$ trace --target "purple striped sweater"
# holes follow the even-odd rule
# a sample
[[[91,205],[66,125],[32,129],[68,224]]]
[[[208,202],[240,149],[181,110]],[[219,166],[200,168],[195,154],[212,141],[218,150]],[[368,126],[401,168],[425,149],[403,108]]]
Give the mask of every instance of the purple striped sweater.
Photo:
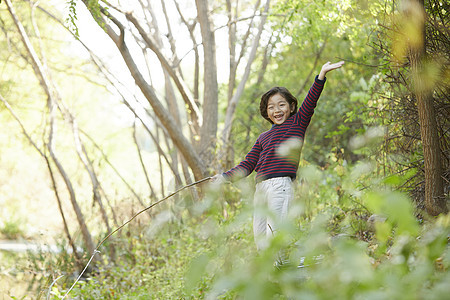
[[[280,145],[287,145],[291,140],[301,141],[293,144],[301,145],[305,136],[305,132],[309,124],[318,100],[323,89],[326,80],[319,80],[317,76],[306,97],[298,111],[292,115],[281,125],[273,125],[271,129],[261,134],[243,161],[228,171],[223,173],[226,180],[231,181],[235,181],[249,175],[254,171],[257,171],[256,182],[260,182],[271,178],[288,176],[295,180],[299,162],[301,146],[297,147],[293,155],[281,156]]]

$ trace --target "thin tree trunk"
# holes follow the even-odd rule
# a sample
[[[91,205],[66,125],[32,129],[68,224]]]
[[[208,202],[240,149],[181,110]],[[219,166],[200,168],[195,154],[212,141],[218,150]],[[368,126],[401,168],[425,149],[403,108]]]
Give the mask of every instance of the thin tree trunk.
[[[40,82],[41,86],[48,97],[47,104],[49,110],[50,122],[54,123],[54,110],[55,108],[54,93],[49,79],[43,68],[42,64],[33,47],[24,28],[18,19],[10,0],[5,0],[7,7],[24,44],[27,52],[31,59],[31,63],[34,71]],[[73,187],[65,171],[53,151],[53,147],[51,142],[53,137],[53,125],[51,125],[50,131],[48,148],[50,155],[62,177],[65,183],[70,196],[70,199],[78,221],[84,241],[89,252],[93,252],[95,248],[89,231],[84,220],[84,217],[78,204]]]
[[[54,94],[53,100],[62,113],[66,121],[71,128],[73,133],[75,149],[80,160],[81,161],[90,177],[93,189],[93,200],[99,204],[100,211],[107,230],[109,233],[110,229],[108,217],[104,208],[100,194],[100,185],[88,155],[82,142],[79,136],[78,125],[75,118],[64,104],[58,91],[56,86],[52,84],[52,90]],[[36,36],[40,47],[42,63],[42,70],[50,75],[46,62],[44,51],[42,46],[40,32],[35,21],[35,10],[37,3],[30,2],[31,8],[31,19]],[[112,247],[112,253],[115,251]]]
[[[250,22],[248,26],[247,30],[243,38],[242,37],[242,42],[240,46],[241,49],[238,58],[234,58],[234,66],[230,71],[230,75],[234,78],[230,81],[229,86],[229,90],[228,104],[232,102],[231,101],[233,97],[233,91],[234,93],[236,79],[237,69],[242,59],[247,52],[248,49],[247,44],[250,38],[250,37],[253,27],[254,20],[256,16],[256,13],[261,3],[261,0],[257,0],[254,6],[254,12],[252,16],[250,18]],[[236,5],[235,18],[232,22],[233,25],[236,25],[237,21],[237,7]],[[230,86],[232,87],[231,90],[231,94],[230,91]]]
[[[193,95],[194,101],[198,106],[200,105],[199,98],[199,75],[200,77],[199,70],[199,54],[197,42],[195,37],[194,30],[196,25],[195,21],[191,26],[184,17],[179,6],[178,1],[174,0],[174,3],[179,14],[181,20],[185,25],[189,32],[190,37],[192,41],[194,54],[194,70],[193,91]],[[198,150],[198,143],[195,138],[200,136],[200,128],[198,122],[197,123],[193,123],[193,125],[189,127],[191,131],[191,140]]]
[[[61,198],[58,191],[56,182],[49,158],[37,145],[31,138],[31,137],[27,132],[24,126],[7,101],[0,94],[0,101],[2,101],[8,110],[11,114],[16,120],[19,124],[21,128],[23,133],[32,146],[36,149],[46,162],[47,167],[51,178],[52,186],[57,202],[58,208],[62,218],[64,231],[67,237],[69,245],[70,245],[75,256],[79,267],[83,267],[80,261],[80,258],[73,240],[69,230],[64,212],[62,208],[62,203]]]
[[[202,124],[202,118],[199,109],[193,99],[191,95],[189,95],[189,90],[184,82],[181,77],[177,76],[175,71],[167,60],[162,53],[156,42],[147,33],[136,18],[129,12],[126,16],[127,18],[136,28],[148,47],[153,51],[158,58],[163,68],[170,76],[173,80],[179,91],[183,99],[191,112],[192,122]],[[124,26],[116,20],[113,21],[117,26],[121,27]],[[108,16],[111,18],[113,16]],[[111,39],[113,37],[110,35]],[[125,49],[121,49],[124,50],[129,50]]]
[[[243,38],[241,46],[241,50],[238,58],[236,64],[236,68],[240,63],[240,62],[246,53],[247,51],[247,43],[249,40],[249,38],[253,28],[253,23],[256,16],[256,12],[260,6],[261,0],[257,0],[254,6],[254,12],[252,16],[248,18],[250,18],[250,23],[246,32]],[[238,20],[234,20],[233,22],[237,23]],[[242,20],[244,19],[239,19]]]
[[[137,119],[136,117],[133,126],[133,137],[138,155],[140,163],[146,179],[147,184],[149,188],[149,192],[150,198],[155,199],[156,199],[156,194],[155,196],[154,190],[148,175],[147,169],[145,165],[144,160],[142,156],[140,147],[138,141],[137,136],[136,123]]]
[[[101,214],[107,230],[109,233],[111,230],[108,217],[105,209],[104,208],[100,193],[100,184],[96,175],[85,148],[80,139],[77,123],[72,117],[71,123],[74,139],[76,151],[79,158],[86,170],[89,175],[91,181],[93,194],[93,199],[94,203],[98,203]]]
[[[64,211],[62,207],[62,203],[61,198],[59,194],[56,182],[50,161],[47,156],[43,155],[46,162],[49,173],[51,178],[52,186],[55,196],[57,200],[58,209],[61,215],[63,223],[64,230],[68,239],[68,242],[71,247],[77,262],[79,268],[84,266],[81,263],[81,259],[79,255],[75,244],[71,236],[65,216]]]
[[[261,35],[265,22],[267,13],[269,9],[270,4],[270,0],[267,0],[265,5],[264,12],[262,17],[258,28],[258,32],[253,41],[252,47],[245,71],[243,77],[240,82],[235,93],[232,98],[228,106],[226,114],[224,129],[222,137],[223,141],[223,147],[226,149],[229,143],[229,139],[231,131],[232,123],[238,102],[244,90],[244,88],[250,74],[252,64],[256,56],[256,53],[258,48]]]
[[[412,45],[410,51],[410,57],[412,77],[412,83],[417,103],[424,160],[425,182],[425,208],[429,214],[435,216],[439,214],[448,212],[444,195],[441,159],[441,154],[435,111],[433,103],[433,91],[427,87],[425,80],[424,72],[426,61],[425,36],[425,30],[426,14],[423,0],[409,0],[410,12],[416,21],[420,23],[420,31],[422,42],[418,45]]]
[[[257,80],[255,84],[254,92],[249,99],[253,99],[252,100],[249,105],[256,105],[256,102],[255,104],[257,98],[260,93],[260,88],[259,88],[262,83],[264,79],[264,75],[266,74],[266,70],[272,56],[272,52],[274,48],[274,45],[279,41],[280,37],[279,34],[277,37],[275,41],[272,41],[273,36],[273,32],[267,44],[264,49],[263,59],[261,67],[258,72]],[[247,130],[246,139],[246,143],[250,142],[249,141],[251,127],[248,127]],[[256,115],[252,114],[248,117],[250,118],[248,123],[252,124],[252,121],[255,116]]]
[[[163,152],[162,151],[160,147],[158,145],[158,161],[160,172],[160,181],[161,191],[162,197],[165,197],[165,187],[164,180],[163,167],[161,157]],[[160,128],[156,127],[156,144],[160,145],[160,140],[159,129]]]
[[[182,126],[181,123],[180,116],[173,88],[169,77],[166,71],[164,71],[165,83],[165,90],[167,102],[169,109],[169,111],[172,115],[177,123],[177,125],[181,131]],[[178,156],[178,150],[176,147],[171,151],[169,152],[171,159],[171,168],[174,172],[174,175],[176,179],[176,188],[180,187],[181,185],[179,169]],[[166,141],[168,146],[167,149],[172,149],[169,146],[170,141]],[[165,140],[168,140],[167,135]]]
[[[227,100],[230,101],[232,97],[235,86],[236,74],[236,24],[233,19],[233,16],[231,0],[226,0],[226,4],[228,17],[228,25],[229,37],[228,41],[229,53],[229,69],[228,92]],[[238,3],[236,3],[235,11],[236,13],[234,17],[237,17]]]
[[[203,116],[203,123],[200,132],[200,154],[206,166],[209,166],[213,159],[213,153],[216,140],[218,115],[218,87],[217,76],[216,53],[215,35],[212,29],[212,24],[209,16],[208,1],[202,0],[196,0],[197,13],[201,31],[204,57],[204,71]]]
[[[92,238],[85,222],[84,217],[80,208],[77,201],[74,189],[70,180],[62,165],[59,161],[54,152],[53,146],[54,124],[54,115],[55,107],[53,103],[49,103],[49,107],[50,129],[47,147],[49,151],[50,156],[55,164],[59,172],[62,177],[67,189],[69,193],[69,197],[82,233],[83,239],[85,243],[89,253],[93,253],[95,247],[93,243]]]
[[[176,157],[172,157],[174,156],[173,153],[170,153],[172,161],[168,162],[169,166],[173,173],[175,183],[175,187],[178,187],[182,185],[180,173],[178,171],[178,158]],[[172,146],[170,138],[166,135],[164,135],[164,140],[166,147],[166,149],[171,149],[174,147]],[[176,194],[174,197],[177,198],[178,198]],[[172,151],[168,150],[170,151],[168,152],[174,152]],[[164,131],[163,127],[162,130]]]
[[[169,112],[172,116],[176,123],[179,128],[182,128],[178,106],[176,99],[175,93],[172,85],[170,76],[167,70],[163,69],[164,76],[165,82],[165,97],[167,104]],[[163,49],[163,42],[161,39],[161,34],[159,28],[158,22],[151,5],[151,1],[148,1],[148,7],[150,11],[152,18],[152,22],[154,33],[155,41],[158,48]],[[171,161],[171,168],[174,172],[176,187],[177,188],[181,186],[180,173],[179,175],[178,152],[176,147],[174,151],[170,151]],[[160,1],[162,2],[163,11],[166,18],[168,30],[168,37],[171,47],[172,53],[173,51],[174,60],[178,60],[176,53],[175,45],[172,36],[170,28],[170,24],[167,20],[167,15],[165,7],[164,1]],[[168,142],[166,137],[166,142],[168,145],[167,149],[171,149]],[[179,62],[174,61],[175,66]],[[141,33],[142,34],[146,35],[147,34]]]

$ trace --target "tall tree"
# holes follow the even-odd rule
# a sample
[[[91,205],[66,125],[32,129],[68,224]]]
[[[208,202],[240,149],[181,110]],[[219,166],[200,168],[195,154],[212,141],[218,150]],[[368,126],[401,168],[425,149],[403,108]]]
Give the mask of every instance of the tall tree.
[[[213,24],[209,17],[210,12],[208,8],[208,1],[200,0],[196,0],[197,14],[197,19],[199,23],[201,31],[204,59],[204,81],[203,122],[200,134],[201,145],[200,149],[202,156],[206,159],[206,163],[210,164],[213,158],[212,155],[217,132],[218,110],[218,90],[217,73],[216,50],[215,33],[214,35]]]
[[[447,211],[446,186],[448,187],[450,173],[449,140],[449,116],[448,112],[449,92],[448,70],[450,49],[448,41],[449,30],[447,25],[450,20],[449,14],[443,14],[442,11],[448,11],[448,3],[437,0],[424,1],[414,0],[392,1],[392,6],[386,8],[384,15],[388,16],[379,30],[376,48],[386,62],[379,67],[383,74],[383,81],[390,86],[386,94],[387,102],[383,109],[386,114],[384,119],[389,128],[390,133],[386,143],[385,151],[396,152],[397,159],[391,160],[389,168],[393,168],[396,173],[417,170],[417,172],[401,185],[411,193],[419,210],[424,210],[430,215],[436,215]]]
[[[403,4],[404,9],[405,19],[411,20],[413,26],[416,30],[413,34],[410,45],[411,81],[413,91],[417,102],[417,106],[420,128],[420,134],[422,142],[424,161],[425,185],[425,206],[428,213],[432,215],[436,215],[447,212],[446,201],[444,196],[443,179],[443,173],[440,144],[433,100],[433,89],[427,81],[426,70],[427,58],[425,46],[426,46],[425,23],[427,19],[423,0],[405,0]]]

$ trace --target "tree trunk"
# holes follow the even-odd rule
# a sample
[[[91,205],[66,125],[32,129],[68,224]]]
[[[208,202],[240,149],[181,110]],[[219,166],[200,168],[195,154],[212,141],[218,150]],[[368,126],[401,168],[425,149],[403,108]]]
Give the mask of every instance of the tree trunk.
[[[194,54],[194,72],[193,89],[192,87],[193,93],[194,103],[198,106],[200,105],[199,98],[199,66],[200,60],[199,55],[198,46],[194,32],[196,23],[190,25],[183,15],[182,11],[179,6],[178,2],[175,0],[174,1],[175,6],[182,22],[186,27],[189,32],[189,35],[192,41]],[[200,127],[197,120],[197,123],[193,123],[193,126],[190,126],[191,140],[195,147],[195,148],[199,148],[198,143],[196,139],[200,134]]]
[[[420,30],[416,33],[421,35],[421,41],[419,44],[411,45],[410,52],[410,58],[413,90],[417,101],[417,108],[419,117],[420,131],[422,143],[424,160],[425,182],[425,207],[427,212],[431,215],[435,216],[441,213],[445,213],[448,211],[444,195],[441,159],[441,153],[435,111],[433,104],[433,91],[427,87],[426,78],[424,75],[424,69],[426,62],[425,35],[425,27],[426,15],[423,0],[410,0],[407,13],[410,13],[409,17],[419,22]]]
[[[233,17],[232,7],[231,0],[227,0],[226,2],[228,18],[228,28],[229,34],[228,32],[229,37],[228,41],[229,53],[229,72],[228,89],[227,100],[230,101],[233,95],[234,87],[235,89],[236,69],[236,22],[234,22]],[[238,6],[236,2],[235,12],[236,10],[235,17],[237,15]]]
[[[156,200],[156,195],[155,193],[148,174],[147,169],[145,165],[144,160],[142,156],[140,147],[138,142],[137,133],[137,121],[140,120],[136,117],[134,121],[133,128],[133,137],[137,152],[142,169],[146,179],[147,184],[149,188],[149,198],[152,200]]]
[[[218,84],[217,80],[216,51],[215,37],[208,14],[209,14],[207,1],[203,0],[196,0],[197,11],[201,32],[204,57],[204,73],[203,116],[203,123],[200,132],[200,147],[199,152],[206,166],[210,166],[213,159],[213,153],[215,146],[217,130],[218,112]]]
[[[180,113],[178,107],[175,94],[174,89],[171,82],[170,76],[167,70],[163,69],[164,76],[165,80],[165,97],[167,105],[169,112],[174,119],[178,127],[182,128],[180,117]],[[161,39],[161,34],[155,14],[150,1],[148,1],[148,6],[152,19],[153,30],[155,31],[155,41],[158,49],[163,49],[163,43]],[[171,169],[174,170],[175,184],[177,190],[181,185],[180,175],[178,169],[178,152],[175,147],[174,151],[170,151],[171,161]],[[173,57],[172,61],[177,65],[178,59],[176,53],[175,43],[173,42],[173,38],[169,38],[171,49],[173,53]],[[162,0],[161,3],[166,20],[168,18],[164,3]],[[167,22],[168,31],[168,35],[171,37],[170,23]],[[167,150],[172,148],[166,138]],[[180,75],[181,80],[182,78],[181,74],[181,70],[179,67]],[[144,33],[140,33],[142,34],[147,35]]]

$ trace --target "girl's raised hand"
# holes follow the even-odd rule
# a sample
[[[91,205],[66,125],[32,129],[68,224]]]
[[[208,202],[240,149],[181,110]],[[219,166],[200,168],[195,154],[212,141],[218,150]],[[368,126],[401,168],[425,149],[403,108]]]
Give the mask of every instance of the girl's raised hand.
[[[344,61],[342,61],[335,63],[331,64],[331,62],[328,62],[323,65],[318,77],[321,81],[322,80],[325,78],[326,73],[328,73],[328,72],[341,67],[344,63]]]

